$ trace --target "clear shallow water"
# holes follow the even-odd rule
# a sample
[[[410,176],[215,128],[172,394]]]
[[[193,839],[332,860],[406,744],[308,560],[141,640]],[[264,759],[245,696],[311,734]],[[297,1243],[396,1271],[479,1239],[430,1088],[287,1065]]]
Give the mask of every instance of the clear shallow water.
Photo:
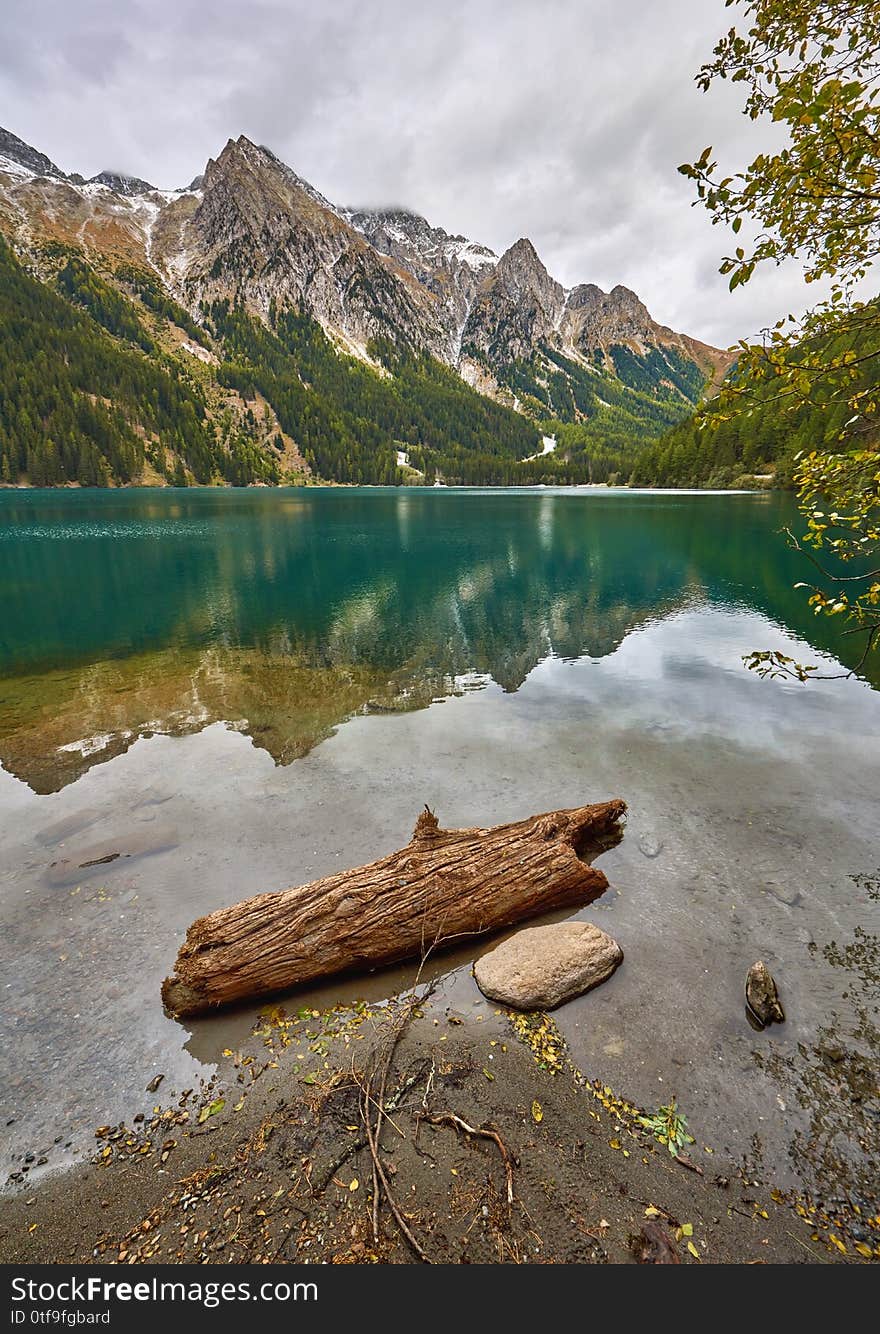
[[[4,1069],[6,1164],[23,1151],[88,1146],[94,1125],[142,1110],[148,1078],[162,1070],[167,1091],[194,1084],[252,1019],[246,1012],[183,1028],[163,1016],[157,990],[191,918],[256,891],[296,883],[379,855],[405,842],[424,801],[449,825],[493,822],[619,794],[632,808],[625,842],[601,860],[614,889],[584,914],[616,935],[627,959],[610,984],[558,1012],[561,1025],[584,1068],[650,1106],[676,1093],[702,1139],[738,1157],[760,1154],[776,1178],[863,1191],[878,1130],[863,1076],[876,1042],[878,829],[880,695],[861,679],[801,687],[758,681],[741,667],[743,652],[780,647],[812,662],[839,646],[790,588],[803,571],[777,531],[793,514],[788,497],[531,492],[327,491],[0,492],[0,891]],[[777,973],[789,1017],[785,1026],[754,1035],[742,1011],[744,971],[759,956]],[[387,994],[401,973],[324,987],[318,1001]],[[463,955],[443,986],[459,1008],[481,1005]]]

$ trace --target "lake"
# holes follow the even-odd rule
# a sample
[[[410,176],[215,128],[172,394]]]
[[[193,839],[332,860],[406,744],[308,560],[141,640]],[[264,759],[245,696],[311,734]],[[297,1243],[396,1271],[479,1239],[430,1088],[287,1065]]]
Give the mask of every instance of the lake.
[[[153,1105],[144,1085],[161,1071],[165,1097],[208,1077],[255,1016],[246,1010],[182,1026],[163,1015],[158,991],[190,920],[214,907],[370,860],[405,843],[425,802],[447,826],[499,823],[536,812],[620,795],[631,807],[625,840],[599,860],[613,888],[582,914],[616,936],[626,960],[609,983],[556,1013],[581,1068],[649,1108],[677,1097],[701,1146],[823,1196],[868,1197],[877,1150],[876,1084],[880,871],[880,681],[860,677],[802,685],[761,681],[742,667],[742,654],[771,647],[837,672],[843,642],[792,587],[806,569],[779,531],[797,515],[787,495],[310,488],[294,490],[0,491],[0,844],[4,1177],[30,1151],[56,1165],[94,1144],[93,1128]],[[788,1022],[755,1034],[743,1011],[744,974],[761,957],[778,978]],[[315,989],[309,1003],[380,998],[412,977],[404,968]],[[466,950],[441,961],[443,993],[460,1010],[482,1007]]]

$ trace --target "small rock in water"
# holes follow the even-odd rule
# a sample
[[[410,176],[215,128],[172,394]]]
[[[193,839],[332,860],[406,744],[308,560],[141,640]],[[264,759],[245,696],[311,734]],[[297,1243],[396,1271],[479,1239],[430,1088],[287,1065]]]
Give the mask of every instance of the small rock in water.
[[[145,1091],[152,1093],[156,1092],[160,1084],[164,1078],[164,1074],[157,1074],[148,1084]]]
[[[663,849],[664,845],[662,840],[650,833],[646,833],[641,836],[638,841],[638,846],[643,855],[650,859],[657,857]]]
[[[754,1027],[760,1030],[773,1022],[784,1022],[785,1016],[779,997],[775,981],[763,961],[757,961],[749,970],[746,981],[745,995],[747,1016]]]
[[[475,965],[474,973],[478,986],[489,998],[523,1010],[553,1008],[605,981],[615,970],[623,959],[622,949],[611,937],[590,922],[573,921],[521,930],[480,958]]]

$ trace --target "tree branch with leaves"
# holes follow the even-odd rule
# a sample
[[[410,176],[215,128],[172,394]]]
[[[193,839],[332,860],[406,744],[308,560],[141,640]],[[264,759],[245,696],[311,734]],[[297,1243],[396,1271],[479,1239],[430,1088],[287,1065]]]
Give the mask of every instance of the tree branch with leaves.
[[[681,166],[716,225],[728,225],[739,243],[720,263],[732,291],[748,282],[761,265],[800,262],[807,282],[830,281],[830,297],[800,317],[788,314],[754,340],[740,342],[736,371],[706,411],[708,420],[725,420],[751,409],[757,393],[793,413],[808,404],[832,411],[847,408],[845,427],[824,449],[799,454],[793,476],[805,525],[803,535],[789,539],[813,561],[814,577],[803,585],[817,614],[844,617],[848,633],[863,637],[859,668],[880,642],[880,585],[876,558],[880,545],[880,302],[859,300],[855,294],[880,253],[880,0],[725,0],[739,11],[742,26],[730,28],[696,78],[703,92],[721,79],[744,84],[744,114],[752,121],[767,120],[783,138],[776,151],[761,152],[744,170],[724,176],[708,146],[696,161]],[[779,653],[754,653],[745,661],[762,674],[805,680],[817,674]],[[745,221],[753,235],[751,243],[738,240]]]

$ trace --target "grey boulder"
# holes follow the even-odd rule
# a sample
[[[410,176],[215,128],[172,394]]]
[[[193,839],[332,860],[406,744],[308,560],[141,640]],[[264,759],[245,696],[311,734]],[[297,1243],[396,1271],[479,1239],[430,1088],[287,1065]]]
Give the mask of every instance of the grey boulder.
[[[489,998],[521,1010],[551,1009],[605,981],[621,963],[623,956],[622,948],[608,935],[590,922],[571,921],[521,930],[481,957],[475,964],[474,975],[480,989]]]

